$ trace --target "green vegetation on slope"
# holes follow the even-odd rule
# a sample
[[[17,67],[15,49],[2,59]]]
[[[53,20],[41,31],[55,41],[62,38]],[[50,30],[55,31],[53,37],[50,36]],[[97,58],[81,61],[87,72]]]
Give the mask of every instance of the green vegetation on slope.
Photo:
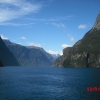
[[[69,52],[69,56],[66,56],[66,58],[63,62],[63,66],[66,67],[100,67],[100,59],[99,61],[100,57],[100,31],[96,29],[93,29],[91,30],[85,34],[86,35],[82,38],[84,39],[81,39],[79,44],[77,45],[75,45],[71,48],[73,48],[73,51],[71,52]]]

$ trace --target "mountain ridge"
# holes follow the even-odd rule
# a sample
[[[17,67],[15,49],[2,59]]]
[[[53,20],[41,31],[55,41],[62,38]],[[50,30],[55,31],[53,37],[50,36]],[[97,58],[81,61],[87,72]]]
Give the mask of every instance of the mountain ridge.
[[[72,67],[76,68],[75,67],[81,68],[85,67],[83,68],[88,68],[92,67],[96,68],[100,68],[100,52],[99,54],[100,48],[99,49],[100,45],[99,42],[100,44],[100,13],[99,13],[96,20],[94,25],[91,30],[86,33],[83,38],[75,43],[72,47],[68,47],[64,49],[63,50],[63,55],[54,61],[53,66],[66,67]]]
[[[95,29],[100,30],[100,11],[96,19],[96,20],[92,29],[93,29],[97,28]]]
[[[20,64],[22,66],[51,66],[53,61],[54,61],[54,60],[51,55],[46,52],[42,47],[40,48],[41,47],[31,46],[22,46],[22,45],[10,42],[8,40],[4,40],[5,43],[12,53],[13,53]],[[7,43],[8,42],[10,43]]]
[[[0,36],[0,66],[19,66],[19,64],[14,55],[13,54],[6,45],[1,38]]]

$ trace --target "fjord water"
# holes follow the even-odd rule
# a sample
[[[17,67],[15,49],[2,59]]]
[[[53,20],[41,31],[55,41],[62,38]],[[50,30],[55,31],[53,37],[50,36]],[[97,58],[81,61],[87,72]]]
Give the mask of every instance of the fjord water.
[[[0,100],[100,100],[100,91],[87,91],[87,87],[100,87],[100,69],[90,68],[81,68],[83,69],[77,68],[61,68],[43,67],[1,67],[0,70]]]

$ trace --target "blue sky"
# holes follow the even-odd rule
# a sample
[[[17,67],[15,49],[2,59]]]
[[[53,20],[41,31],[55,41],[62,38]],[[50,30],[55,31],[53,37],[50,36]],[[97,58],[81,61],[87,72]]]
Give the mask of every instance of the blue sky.
[[[86,32],[90,30],[93,26],[97,16],[100,10],[100,0],[0,0],[0,34],[3,39],[8,39],[12,42],[18,43],[22,45],[29,46],[35,45],[36,46],[42,47],[47,51],[50,53],[62,53],[63,48],[70,46],[73,46],[75,43],[76,42],[82,38]]]

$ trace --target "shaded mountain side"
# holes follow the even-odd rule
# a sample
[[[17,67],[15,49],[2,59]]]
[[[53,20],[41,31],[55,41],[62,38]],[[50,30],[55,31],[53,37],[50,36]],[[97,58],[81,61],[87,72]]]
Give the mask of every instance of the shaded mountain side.
[[[63,67],[62,62],[63,64],[63,56],[58,57],[53,63],[52,66],[59,67],[57,66],[62,67]]]
[[[11,42],[7,39],[2,39],[5,44],[7,45],[14,44]]]
[[[33,49],[31,48],[36,49],[37,49],[41,51],[52,63],[54,60],[52,56],[52,55],[45,51],[42,47],[30,46],[25,46],[29,49]]]
[[[52,64],[51,60],[47,58],[45,54],[40,50],[37,48],[28,48],[24,46],[18,44],[12,43],[10,44],[6,44],[7,46],[14,55],[18,61],[21,66],[51,66]]]
[[[0,67],[3,67],[3,65],[1,61],[0,62]]]
[[[99,67],[100,69],[100,13],[99,13],[95,23],[92,29],[86,33],[82,39],[75,43],[73,47],[68,47],[63,50],[63,57],[62,55],[61,60],[58,61],[58,58],[53,64],[53,66],[57,66],[55,65],[58,64],[58,66],[69,67],[81,67],[79,68],[83,67],[88,68],[93,67],[97,68]]]
[[[10,51],[1,38],[0,36],[0,66],[19,66],[19,64],[11,51]]]

